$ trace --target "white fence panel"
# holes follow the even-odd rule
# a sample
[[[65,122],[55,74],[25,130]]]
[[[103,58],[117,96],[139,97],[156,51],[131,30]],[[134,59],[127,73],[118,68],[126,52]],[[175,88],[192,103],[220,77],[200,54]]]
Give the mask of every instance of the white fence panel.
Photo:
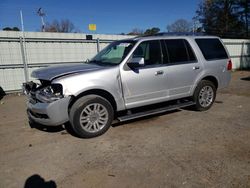
[[[28,77],[31,81],[30,74],[34,69],[50,65],[54,65],[63,63],[82,62],[93,57],[97,52],[97,39],[99,39],[99,49],[101,50],[107,46],[111,41],[122,39],[133,37],[134,36],[122,35],[111,35],[93,34],[93,40],[86,40],[86,34],[72,33],[59,33],[25,32],[24,54],[25,59],[28,66]],[[22,82],[25,82],[24,65],[22,53],[21,37],[23,36],[23,32],[4,31],[0,31],[0,87],[2,87],[4,91],[20,90]],[[223,39],[223,41],[228,50],[232,60],[234,69],[250,68],[250,40],[228,39]]]
[[[234,39],[222,39],[222,40],[224,44],[227,48],[228,50],[233,63],[233,69],[249,69],[250,67],[250,40]]]
[[[100,41],[99,46],[100,50],[107,46],[110,42],[121,39],[130,38],[134,36],[118,35],[104,35],[96,34],[92,35],[93,40],[86,40],[86,34],[64,33],[54,33],[32,32],[24,32],[25,40],[24,46],[25,54],[25,59],[28,66],[28,76],[31,81],[30,74],[33,70],[41,67],[63,63],[82,62],[93,57],[97,52],[97,38]],[[21,46],[20,39],[23,35],[23,32],[0,31],[0,87],[2,87],[4,91],[10,91],[22,89],[21,88],[22,83],[25,82],[24,69],[24,63],[22,57],[22,51]]]

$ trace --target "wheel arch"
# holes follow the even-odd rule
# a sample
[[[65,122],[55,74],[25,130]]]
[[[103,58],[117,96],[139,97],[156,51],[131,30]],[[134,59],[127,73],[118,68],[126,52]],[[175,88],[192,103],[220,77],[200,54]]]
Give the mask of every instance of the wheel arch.
[[[105,90],[101,89],[91,89],[86,91],[85,91],[81,93],[76,96],[72,96],[70,101],[69,103],[68,110],[70,113],[70,110],[73,104],[80,98],[84,96],[91,95],[91,94],[100,96],[104,98],[109,101],[113,108],[113,109],[115,113],[117,109],[117,105],[115,99],[112,94]]]
[[[218,79],[214,76],[208,75],[210,76],[206,76],[199,81],[205,80],[210,81],[214,84],[214,85],[217,90],[218,86]]]

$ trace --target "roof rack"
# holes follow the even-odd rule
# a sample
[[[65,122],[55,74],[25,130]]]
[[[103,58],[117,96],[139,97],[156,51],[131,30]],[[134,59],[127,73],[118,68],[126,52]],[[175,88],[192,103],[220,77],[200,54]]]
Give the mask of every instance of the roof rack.
[[[153,35],[147,35],[150,36],[204,36],[207,34],[200,32],[159,32],[161,33],[157,33]]]

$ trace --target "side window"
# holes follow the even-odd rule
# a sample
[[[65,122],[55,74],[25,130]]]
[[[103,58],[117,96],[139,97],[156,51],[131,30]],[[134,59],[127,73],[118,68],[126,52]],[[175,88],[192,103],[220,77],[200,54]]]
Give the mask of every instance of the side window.
[[[167,52],[167,48],[165,43],[162,39],[161,42],[161,44],[163,56],[163,63],[166,64],[170,63],[169,57]]]
[[[154,41],[147,41],[143,42],[137,47],[133,53],[133,58],[143,57],[145,62],[145,65],[149,65],[160,64],[162,63],[161,49],[160,45],[160,41],[156,40],[152,40]]]
[[[221,59],[227,59],[228,57],[228,56],[224,48],[219,39],[214,38],[212,39],[206,38],[208,39],[195,39],[195,40],[199,47],[202,52],[203,55],[206,60]]]
[[[189,43],[185,40],[184,41],[187,51],[189,59],[189,61],[196,61],[197,60],[193,50],[192,49],[192,48]]]
[[[184,41],[181,39],[168,39],[170,40],[165,40],[165,45],[166,43],[169,59],[170,63],[175,63],[188,61],[188,56]]]

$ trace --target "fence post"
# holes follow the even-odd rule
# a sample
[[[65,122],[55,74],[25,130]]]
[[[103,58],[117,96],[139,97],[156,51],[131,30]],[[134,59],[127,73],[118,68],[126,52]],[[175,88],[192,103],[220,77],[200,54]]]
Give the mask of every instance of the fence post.
[[[100,51],[100,41],[98,37],[97,39],[97,53],[101,52]]]
[[[240,70],[244,69],[244,51],[245,43],[243,40],[241,47],[241,51],[240,60],[240,64],[239,68]]]
[[[24,69],[25,82],[28,82],[29,78],[28,80],[28,68],[25,54],[24,43],[25,42],[23,37],[20,37],[20,45],[22,58]]]

